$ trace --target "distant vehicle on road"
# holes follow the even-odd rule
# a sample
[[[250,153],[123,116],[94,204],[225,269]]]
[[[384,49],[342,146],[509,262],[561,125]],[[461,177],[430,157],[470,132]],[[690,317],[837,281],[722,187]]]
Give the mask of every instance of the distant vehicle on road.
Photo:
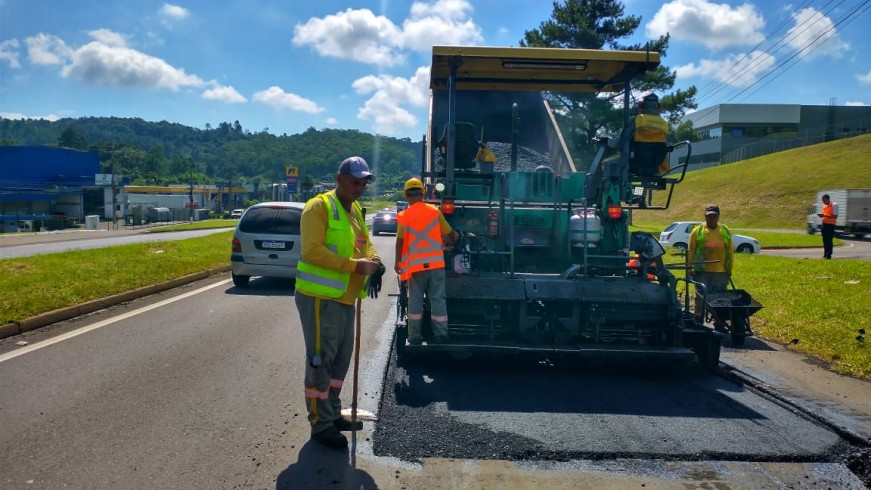
[[[376,213],[373,218],[371,227],[373,236],[377,236],[383,233],[396,233],[397,229],[397,213],[389,210],[383,210]]]
[[[300,254],[301,241],[300,234],[300,220],[305,203],[293,202],[264,202],[249,207],[238,223],[232,240],[231,273],[233,282],[238,288],[247,286],[252,276],[295,278]]]
[[[687,250],[691,233],[694,227],[703,223],[699,222],[676,222],[671,224],[660,234],[659,241],[663,246],[668,246],[685,251]],[[758,253],[762,250],[759,242],[755,238],[733,233],[732,238],[733,246],[735,251],[741,253]]]
[[[230,214],[230,219],[240,219],[245,211],[242,209],[234,209]]]
[[[403,200],[398,200],[400,201],[396,201],[396,212],[399,212],[404,210],[408,208],[409,206],[408,202]]]

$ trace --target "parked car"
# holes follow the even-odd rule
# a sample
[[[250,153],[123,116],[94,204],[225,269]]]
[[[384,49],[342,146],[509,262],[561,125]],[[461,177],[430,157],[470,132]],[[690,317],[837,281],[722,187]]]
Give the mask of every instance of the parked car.
[[[663,246],[669,246],[678,249],[687,250],[691,233],[694,227],[703,223],[699,222],[676,222],[671,224],[660,234],[659,241]],[[758,253],[762,250],[758,240],[751,237],[733,233],[732,238],[733,246],[736,252],[743,253]]]
[[[300,220],[305,204],[297,202],[264,202],[249,207],[237,224],[232,241],[231,264],[231,273],[233,282],[238,288],[247,286],[252,276],[295,278],[300,254],[301,241],[300,234]]]
[[[393,211],[385,209],[376,213],[373,218],[371,226],[373,237],[385,232],[390,233],[396,233],[397,227],[397,213]]]
[[[403,200],[398,200],[400,201],[396,201],[396,212],[399,212],[404,210],[408,208],[409,206],[408,202]]]
[[[229,214],[230,219],[240,219],[245,211],[242,209],[235,209],[231,211],[230,216]]]

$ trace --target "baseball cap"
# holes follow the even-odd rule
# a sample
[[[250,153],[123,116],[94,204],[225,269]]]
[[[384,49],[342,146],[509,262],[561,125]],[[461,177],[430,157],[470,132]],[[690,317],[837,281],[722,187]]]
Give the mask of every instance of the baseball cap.
[[[716,205],[707,205],[705,209],[705,215],[714,214],[718,215],[720,214],[720,210],[718,206]]]
[[[357,156],[353,156],[345,159],[340,165],[338,171],[339,174],[347,174],[359,179],[367,178],[371,181],[375,180],[374,175],[369,171],[369,167],[366,161],[361,157]]]

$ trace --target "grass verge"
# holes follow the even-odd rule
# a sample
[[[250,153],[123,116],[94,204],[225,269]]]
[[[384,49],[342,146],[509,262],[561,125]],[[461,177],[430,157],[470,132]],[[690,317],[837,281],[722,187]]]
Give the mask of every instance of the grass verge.
[[[232,231],[184,240],[135,244],[88,250],[78,250],[62,253],[0,260],[0,325],[20,321],[38,314],[158,283],[228,264]]]

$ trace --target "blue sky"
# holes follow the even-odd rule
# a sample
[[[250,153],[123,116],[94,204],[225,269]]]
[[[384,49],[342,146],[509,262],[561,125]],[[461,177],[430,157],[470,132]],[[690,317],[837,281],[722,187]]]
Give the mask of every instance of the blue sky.
[[[552,0],[423,0],[419,1],[249,0],[98,1],[0,0],[0,116],[13,119],[100,116],[137,117],[152,121],[166,120],[199,128],[238,120],[246,131],[297,134],[310,127],[350,129],[420,140],[426,119],[428,71],[432,44],[516,46],[525,33],[551,17]],[[870,0],[803,0],[799,2],[678,0],[664,2],[626,0],[626,13],[643,17],[633,43],[671,32],[671,46],[663,62],[678,74],[677,87],[698,86],[700,109],[719,103],[777,103],[827,105],[871,105]]]

